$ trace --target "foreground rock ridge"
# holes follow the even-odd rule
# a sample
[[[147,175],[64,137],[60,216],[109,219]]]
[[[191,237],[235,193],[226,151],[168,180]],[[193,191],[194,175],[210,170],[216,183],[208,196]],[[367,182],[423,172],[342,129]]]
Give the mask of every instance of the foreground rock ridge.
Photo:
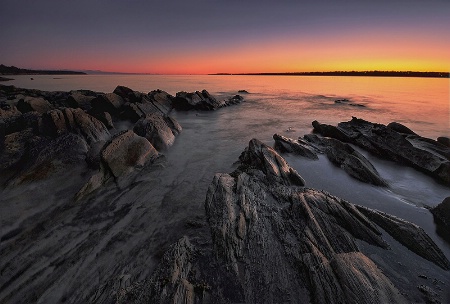
[[[408,294],[398,289],[377,265],[359,249],[358,242],[363,242],[384,250],[390,250],[390,245],[383,237],[380,227],[398,239],[407,236],[403,244],[418,254],[445,269],[449,269],[449,262],[439,249],[420,227],[397,218],[391,217],[371,209],[359,207],[325,192],[305,187],[305,181],[274,149],[253,138],[240,157],[238,168],[230,174],[222,173],[216,174],[208,190],[205,203],[206,214],[212,239],[200,241],[198,237],[183,237],[167,251],[157,269],[150,278],[119,290],[119,303],[409,303]],[[434,248],[430,253],[426,253],[429,248]]]

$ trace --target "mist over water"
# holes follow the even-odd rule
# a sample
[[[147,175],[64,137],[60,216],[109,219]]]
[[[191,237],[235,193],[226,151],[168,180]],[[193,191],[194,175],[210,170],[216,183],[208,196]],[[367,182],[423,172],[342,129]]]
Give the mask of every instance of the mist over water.
[[[187,111],[170,113],[184,127],[175,143],[155,165],[143,169],[129,187],[120,188],[112,184],[99,191],[84,204],[74,205],[72,196],[67,197],[67,193],[75,193],[87,179],[86,168],[77,168],[62,179],[50,179],[38,185],[23,185],[3,191],[0,201],[2,217],[2,235],[25,226],[37,217],[45,219],[59,213],[55,228],[50,234],[39,239],[46,256],[27,277],[33,278],[47,267],[54,255],[68,256],[74,259],[74,266],[68,270],[72,279],[62,278],[53,282],[42,299],[50,302],[66,289],[83,289],[86,294],[92,293],[92,281],[106,284],[108,278],[128,274],[136,281],[151,273],[164,250],[184,234],[208,234],[191,223],[204,222],[204,202],[207,189],[215,173],[232,172],[240,154],[253,137],[273,146],[272,136],[276,133],[295,139],[311,132],[313,120],[331,124],[350,120],[352,116],[384,124],[396,121],[404,124],[420,135],[432,138],[449,135],[449,120],[448,79],[346,77],[235,76],[176,76],[124,75],[104,76],[89,75],[85,76],[63,76],[60,80],[49,76],[14,76],[16,80],[6,83],[21,87],[53,91],[86,89],[111,93],[118,84],[144,93],[158,88],[174,95],[179,91],[192,91],[205,89],[219,98],[236,94],[241,90],[247,90],[251,94],[242,94],[246,102],[211,112]],[[283,155],[291,166],[305,179],[308,187],[324,190],[353,203],[380,210],[420,225],[450,259],[450,246],[436,234],[432,215],[424,207],[437,205],[450,194],[449,188],[439,184],[431,178],[413,169],[382,160],[358,149],[370,160],[390,186],[386,188],[374,187],[353,179],[322,156],[316,161],[292,155]],[[336,99],[344,98],[359,106],[335,103]],[[41,254],[31,247],[23,255]],[[71,205],[67,212],[61,212],[65,204]],[[96,242],[87,241],[94,233]],[[86,251],[79,249],[87,246],[93,247]],[[11,286],[4,293],[13,291]]]

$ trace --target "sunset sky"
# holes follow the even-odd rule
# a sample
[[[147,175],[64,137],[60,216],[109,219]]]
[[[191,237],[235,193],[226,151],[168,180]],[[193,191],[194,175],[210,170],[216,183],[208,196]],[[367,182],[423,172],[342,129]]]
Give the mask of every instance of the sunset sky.
[[[80,0],[72,1],[50,0],[29,1],[17,0],[0,0],[0,63],[34,69],[55,69],[94,70],[140,73],[175,74],[282,72],[353,70],[389,70],[450,71],[450,0],[390,0],[385,1],[345,0],[333,2],[318,0],[313,1],[219,0],[172,1],[116,0]]]

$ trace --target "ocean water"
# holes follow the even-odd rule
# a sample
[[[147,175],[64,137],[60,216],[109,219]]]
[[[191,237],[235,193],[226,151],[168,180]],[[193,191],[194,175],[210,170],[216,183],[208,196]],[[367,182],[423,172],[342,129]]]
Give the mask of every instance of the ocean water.
[[[233,171],[238,157],[251,139],[256,138],[273,146],[273,134],[278,133],[294,139],[312,131],[311,121],[334,124],[356,117],[384,124],[395,121],[405,124],[417,133],[430,138],[449,135],[449,80],[422,78],[268,76],[205,76],[115,75],[87,75],[80,76],[32,76],[14,76],[15,80],[5,83],[20,87],[54,91],[64,90],[88,89],[101,92],[112,92],[118,84],[143,92],[160,89],[174,95],[179,91],[192,91],[205,89],[219,98],[237,94],[239,90],[247,90],[250,94],[242,94],[246,101],[241,104],[209,112],[187,111],[170,113],[182,124],[183,130],[165,156],[162,162],[141,171],[131,186],[122,189],[110,184],[82,205],[75,205],[66,193],[75,193],[88,178],[86,171],[68,172],[65,178],[33,185],[25,185],[3,191],[0,201],[2,208],[2,229],[6,232],[51,217],[57,218],[57,225],[52,221],[47,224],[53,231],[39,238],[40,248],[24,247],[19,256],[31,256],[40,250],[47,253],[34,268],[21,274],[18,281],[26,283],[14,290],[14,283],[0,293],[0,300],[5,296],[43,285],[45,291],[40,297],[41,302],[53,302],[62,298],[79,299],[93,294],[97,287],[120,275],[131,275],[133,282],[145,278],[154,268],[164,249],[184,234],[196,234],[195,226],[188,223],[204,220],[204,202],[207,189],[215,173]],[[432,214],[424,207],[437,205],[450,194],[450,188],[444,186],[418,171],[381,159],[359,150],[369,159],[389,184],[388,188],[375,187],[357,181],[332,164],[322,155],[317,162],[292,155],[283,155],[306,181],[308,187],[324,190],[354,203],[383,211],[405,219],[421,226],[450,259],[450,245],[436,234]],[[48,266],[55,259],[72,259],[72,264],[52,282],[48,283]],[[420,271],[438,276],[439,271],[425,262]],[[423,262],[412,254],[402,258],[402,264]],[[335,104],[335,100],[344,98],[362,106]],[[26,287],[31,277],[37,282]]]

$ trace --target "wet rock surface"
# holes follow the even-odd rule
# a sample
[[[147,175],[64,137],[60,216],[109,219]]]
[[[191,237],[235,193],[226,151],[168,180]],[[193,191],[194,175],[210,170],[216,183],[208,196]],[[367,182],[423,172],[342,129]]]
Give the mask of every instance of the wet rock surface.
[[[281,303],[409,303],[407,292],[398,289],[377,265],[359,249],[357,239],[385,251],[391,250],[378,225],[415,252],[443,268],[448,269],[448,261],[431,239],[417,226],[400,219],[388,216],[377,211],[357,206],[324,192],[304,187],[291,181],[289,166],[273,149],[253,138],[240,157],[238,168],[231,174],[216,174],[208,190],[205,205],[206,214],[211,234],[211,240],[206,237],[202,243],[199,237],[193,238],[183,237],[167,251],[157,269],[150,278],[123,288],[120,292],[119,303]],[[427,287],[435,299],[440,300],[440,295],[434,289]]]
[[[317,153],[324,153],[332,163],[340,167],[351,176],[363,182],[380,186],[387,186],[387,183],[381,177],[375,168],[364,156],[349,145],[333,138],[329,138],[319,137],[314,134],[305,135],[303,140],[302,138],[295,140],[276,134],[273,137],[275,141],[275,149],[280,152],[294,153],[294,154],[316,160],[318,159]]]
[[[337,126],[322,124],[316,121],[312,122],[315,131],[325,136],[335,138],[341,141],[354,144],[380,157],[411,166],[435,178],[450,187],[450,167],[449,148],[442,144],[434,140],[425,138],[412,134],[409,129],[396,123],[388,127],[384,125],[373,123],[353,117],[351,121],[339,123]]]
[[[239,103],[243,101],[244,99],[241,95],[236,95],[230,98],[223,100],[218,100],[207,91],[205,90],[200,91],[188,93],[189,92],[178,92],[175,97],[172,101],[173,107],[178,110],[191,110],[191,109],[208,111]]]
[[[432,212],[437,227],[436,228],[438,234],[440,235],[449,242],[450,242],[450,197],[446,197],[440,204],[435,207],[431,209],[431,214]]]
[[[94,170],[101,170],[92,175],[85,187],[91,188],[93,180],[97,188],[111,177],[117,178],[149,163],[159,155],[157,150],[167,150],[174,142],[175,138],[181,131],[181,127],[176,120],[168,115],[171,109],[172,96],[161,90],[153,91],[147,94],[136,92],[123,86],[118,86],[113,93],[101,93],[85,90],[66,92],[50,92],[17,88],[12,86],[0,86],[0,96],[8,106],[0,111],[1,135],[0,164],[5,173],[1,175],[1,182],[12,185],[26,181],[33,181],[63,170],[70,165],[86,165]],[[122,133],[114,128],[115,122],[120,125],[124,118],[135,122],[143,117],[135,129],[142,137],[131,131]],[[135,111],[127,111],[129,105],[135,106]]]

